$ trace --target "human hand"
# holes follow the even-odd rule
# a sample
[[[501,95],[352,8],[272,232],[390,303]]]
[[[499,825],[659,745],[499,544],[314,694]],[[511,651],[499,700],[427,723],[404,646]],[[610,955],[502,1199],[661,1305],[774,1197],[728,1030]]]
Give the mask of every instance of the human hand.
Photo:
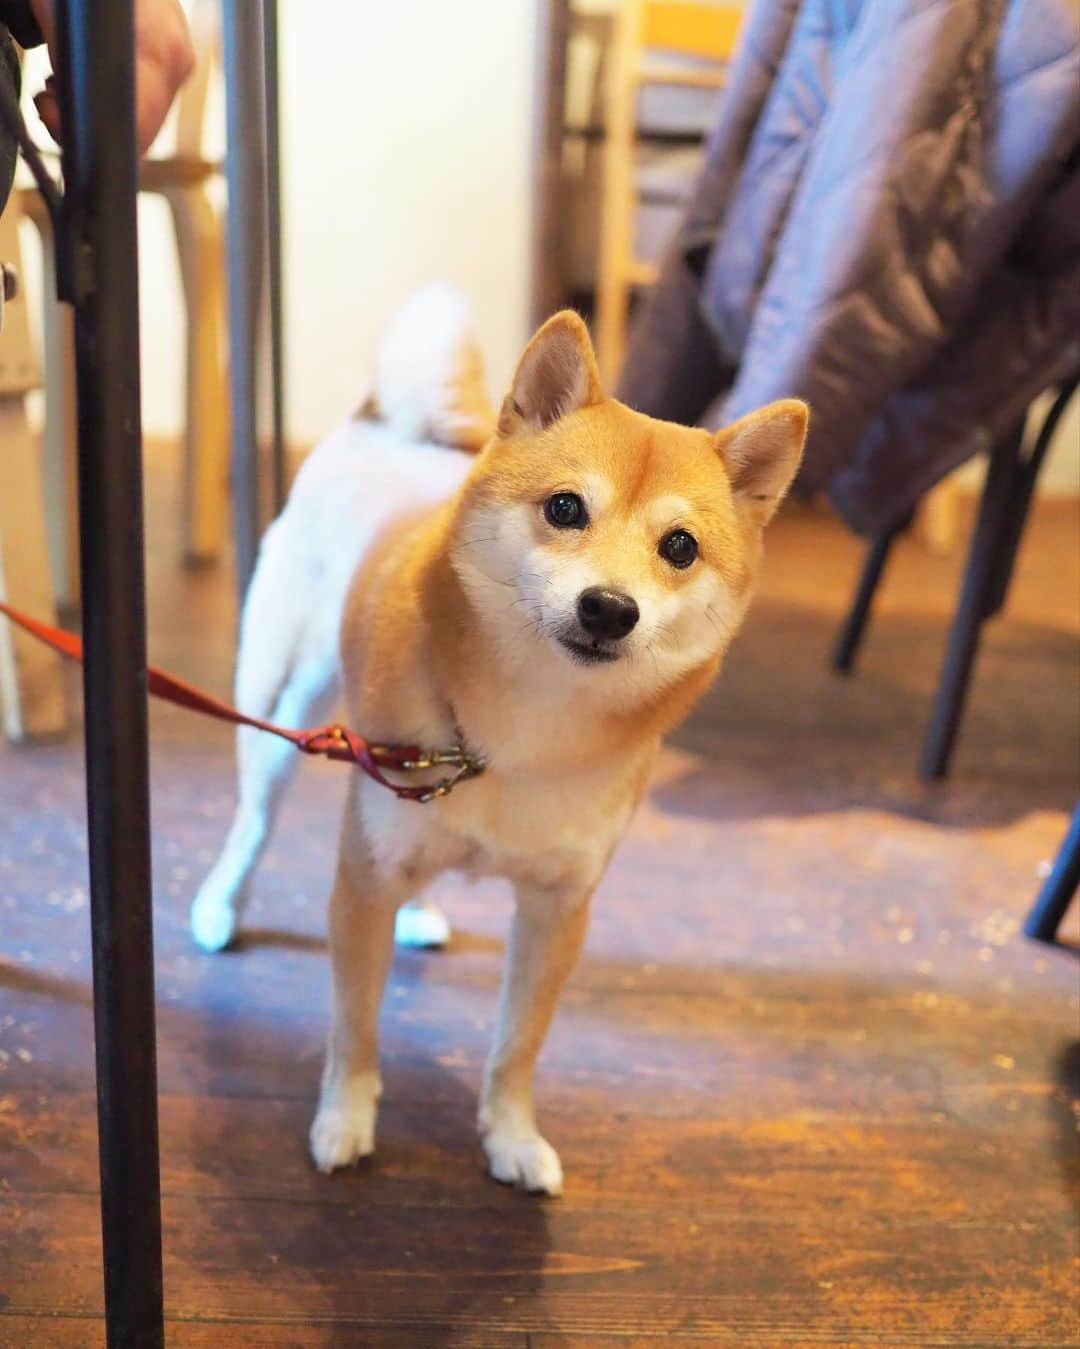
[[[185,13],[178,0],[134,0],[135,93],[137,138],[140,154],[147,150],[162,125],[177,92],[194,69],[195,54]],[[60,117],[54,76],[50,76],[43,91],[35,97],[35,104],[44,125],[58,143],[61,139]],[[45,37],[55,69],[56,63],[55,0],[29,0],[31,9]]]

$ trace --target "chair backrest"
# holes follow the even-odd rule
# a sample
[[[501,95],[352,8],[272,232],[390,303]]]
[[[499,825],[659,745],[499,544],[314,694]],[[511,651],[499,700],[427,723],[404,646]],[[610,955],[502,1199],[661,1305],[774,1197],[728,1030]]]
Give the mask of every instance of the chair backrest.
[[[679,0],[634,0],[641,5],[641,45],[648,50],[653,48],[714,61],[726,62],[731,59],[740,29],[744,12],[743,6],[728,4],[690,3]]]

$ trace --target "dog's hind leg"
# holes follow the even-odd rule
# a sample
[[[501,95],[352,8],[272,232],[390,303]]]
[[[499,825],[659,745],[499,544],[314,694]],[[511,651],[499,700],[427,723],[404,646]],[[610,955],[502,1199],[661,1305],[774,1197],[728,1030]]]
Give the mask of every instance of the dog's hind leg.
[[[424,899],[416,899],[406,903],[398,910],[395,923],[395,941],[398,946],[422,949],[438,949],[446,946],[451,936],[449,923],[442,911],[434,904]]]
[[[291,586],[286,539],[274,533],[280,522],[265,539],[245,610],[236,685],[237,703],[242,711],[293,728],[312,726],[328,719],[333,713],[339,686],[337,648],[338,614],[306,610],[296,587],[294,561]],[[191,929],[196,943],[206,951],[220,951],[232,941],[248,899],[251,879],[269,839],[277,810],[302,756],[291,742],[244,726],[237,733],[238,801],[236,813],[221,855],[200,889],[191,909]]]
[[[232,941],[248,901],[251,880],[267,844],[283,796],[294,775],[301,757],[294,744],[250,728],[240,728],[237,737],[239,796],[237,810],[222,853],[200,889],[191,909],[191,930],[196,943],[206,951],[220,951]],[[334,663],[303,666],[296,671],[273,708],[271,720],[287,727],[304,727],[323,721],[332,713],[337,687]]]

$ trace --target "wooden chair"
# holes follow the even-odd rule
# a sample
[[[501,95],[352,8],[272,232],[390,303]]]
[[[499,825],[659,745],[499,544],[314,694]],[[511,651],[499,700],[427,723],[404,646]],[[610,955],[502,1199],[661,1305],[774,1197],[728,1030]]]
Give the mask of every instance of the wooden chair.
[[[1025,920],[1023,930],[1028,937],[1049,943],[1054,943],[1068,909],[1080,886],[1080,802],[1078,802],[1072,815],[1068,831],[1039,895]]]
[[[722,90],[742,20],[742,8],[732,4],[670,3],[654,0],[625,0],[616,18],[607,87],[606,144],[597,303],[597,335],[600,364],[606,382],[613,383],[623,359],[631,292],[655,281],[655,268],[636,257],[634,245],[634,216],[637,199],[634,170],[638,102],[642,88],[653,84]]]
[[[224,222],[212,199],[211,181],[221,173],[221,162],[205,157],[202,150],[209,94],[221,47],[216,0],[196,0],[189,17],[198,58],[196,70],[177,98],[175,151],[143,161],[139,189],[163,197],[170,209],[176,237],[182,291],[186,314],[186,386],[182,493],[183,555],[188,564],[204,564],[218,557],[224,540],[228,487],[229,436],[225,328]],[[50,278],[55,274],[51,220],[35,187],[14,192],[11,207],[32,221],[41,239],[44,277],[42,327],[45,375],[45,413],[43,469],[50,560],[57,603],[61,611],[77,609],[79,597],[76,514],[74,363],[70,307],[56,303]]]

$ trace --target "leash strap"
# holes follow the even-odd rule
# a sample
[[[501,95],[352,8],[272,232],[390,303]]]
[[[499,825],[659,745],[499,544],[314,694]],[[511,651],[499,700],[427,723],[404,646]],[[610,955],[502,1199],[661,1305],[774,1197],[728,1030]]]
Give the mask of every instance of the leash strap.
[[[373,743],[336,723],[312,729],[291,729],[244,713],[191,684],[151,664],[147,668],[149,694],[194,712],[236,725],[248,726],[287,740],[302,752],[354,764],[400,799],[425,803],[446,796],[458,784],[482,773],[487,765],[482,757],[472,755],[459,745],[437,750],[426,750],[414,745],[388,745]],[[83,663],[83,646],[79,637],[35,619],[0,600],[0,613],[64,657]],[[454,770],[432,783],[408,786],[390,781],[383,770],[404,773],[422,772],[443,767]]]

